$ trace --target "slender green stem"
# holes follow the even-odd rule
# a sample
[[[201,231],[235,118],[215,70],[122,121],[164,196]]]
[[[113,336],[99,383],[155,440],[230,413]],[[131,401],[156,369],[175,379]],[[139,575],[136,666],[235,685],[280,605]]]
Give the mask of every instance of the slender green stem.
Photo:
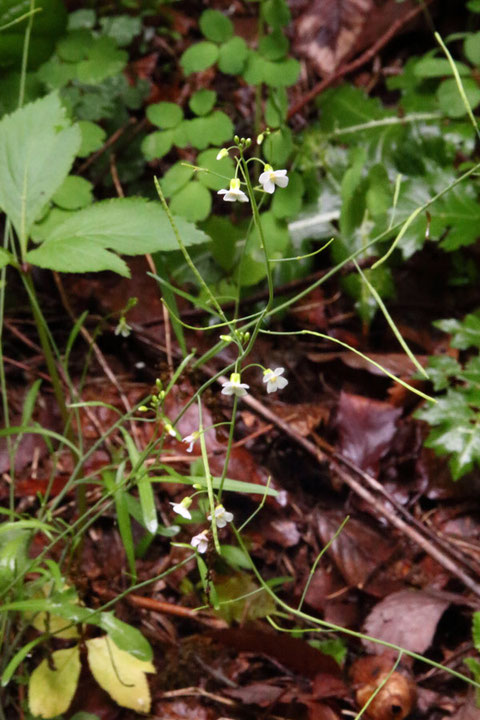
[[[198,396],[199,431],[200,435],[199,437],[206,481],[207,485],[207,491],[210,510],[212,532],[215,548],[218,554],[221,554],[221,549],[218,536],[218,531],[215,516],[215,500],[213,492],[213,488],[209,465],[208,455],[204,433],[202,413],[202,408],[200,396]]]

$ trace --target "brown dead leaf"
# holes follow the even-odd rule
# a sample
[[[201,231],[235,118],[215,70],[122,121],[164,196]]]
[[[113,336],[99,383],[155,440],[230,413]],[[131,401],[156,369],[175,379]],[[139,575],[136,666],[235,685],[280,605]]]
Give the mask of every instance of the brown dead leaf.
[[[415,686],[409,678],[397,671],[393,672],[389,677],[393,665],[392,661],[384,657],[370,657],[358,659],[351,668],[351,675],[356,691],[356,702],[360,709],[367,704],[374,693],[377,693],[365,710],[366,715],[373,720],[402,720],[412,711],[415,700]]]
[[[284,688],[266,683],[254,683],[240,688],[230,689],[224,691],[227,695],[240,701],[247,704],[254,704],[263,707],[267,707],[275,703],[285,692]]]
[[[389,586],[398,589],[399,583],[383,574],[375,574],[379,566],[387,562],[394,550],[395,545],[392,539],[387,539],[386,535],[376,529],[366,520],[354,518],[350,518],[340,534],[331,545],[328,552],[348,584],[354,586],[365,589],[372,594],[379,594],[383,597]],[[336,533],[345,516],[344,511],[334,510],[332,511],[317,511],[316,516],[317,529],[321,540],[325,546]]]
[[[355,46],[356,42],[369,18],[369,14],[373,7],[373,0],[313,0],[308,6],[307,10],[298,18],[295,24],[296,39],[294,43],[295,51],[309,59],[320,75],[327,75],[333,73],[343,60],[350,55]]]
[[[262,533],[265,535],[266,539],[274,542],[284,548],[292,547],[298,544],[301,538],[301,537],[296,524],[292,521],[281,519],[276,519],[267,524],[266,522],[262,529]]]
[[[401,590],[390,595],[376,605],[367,618],[364,625],[364,632],[369,635],[399,646],[412,652],[423,653],[431,644],[438,622],[450,603],[431,595],[425,591]],[[368,641],[363,642],[369,651],[380,655],[388,651],[384,646]]]
[[[350,460],[363,470],[376,477],[379,469],[379,461],[388,450],[396,431],[396,424],[401,414],[401,409],[384,402],[357,395],[341,392],[339,401],[336,424],[339,432],[339,443],[338,450],[342,455]]]

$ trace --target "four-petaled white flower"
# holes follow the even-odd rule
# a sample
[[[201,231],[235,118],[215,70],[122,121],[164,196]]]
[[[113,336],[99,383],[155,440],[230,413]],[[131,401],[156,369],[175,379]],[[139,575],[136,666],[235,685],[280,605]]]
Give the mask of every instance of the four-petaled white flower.
[[[275,184],[282,188],[288,187],[289,179],[287,176],[287,170],[283,169],[274,171],[272,167],[268,163],[264,167],[264,172],[259,177],[259,182],[263,187],[264,191],[270,194],[273,194],[275,189]]]
[[[187,452],[190,453],[193,451],[193,447],[195,442],[196,442],[200,435],[199,431],[194,431],[193,433],[187,436],[182,439],[182,442],[188,444]]]
[[[264,372],[263,382],[267,384],[267,393],[272,393],[284,388],[288,383],[288,379],[281,377],[284,372],[284,368],[280,367],[274,370],[270,369],[266,369]]]
[[[131,326],[127,323],[125,318],[123,315],[119,320],[114,332],[116,336],[120,335],[125,338],[129,336],[132,330]]]
[[[249,199],[245,193],[240,188],[240,180],[237,178],[232,178],[230,181],[230,185],[229,190],[223,189],[219,190],[217,194],[225,196],[222,198],[228,202],[240,201],[241,202],[249,202]]]
[[[224,506],[220,504],[215,508],[214,512],[214,516],[215,522],[218,528],[222,528],[226,526],[227,523],[233,521],[233,514],[225,510]],[[209,515],[207,520],[211,521],[213,516]]]
[[[231,373],[230,380],[223,384],[223,387],[221,393],[225,395],[235,395],[239,397],[245,396],[247,393],[247,389],[249,389],[249,385],[244,383],[240,383],[241,377],[239,373]]]
[[[202,554],[206,552],[208,548],[208,530],[203,530],[202,532],[192,537],[191,541],[191,545],[196,548],[198,552]]]
[[[170,502],[175,513],[179,514],[181,516],[186,519],[191,520],[191,514],[188,508],[192,502],[191,498],[187,496],[180,503],[176,503]]]

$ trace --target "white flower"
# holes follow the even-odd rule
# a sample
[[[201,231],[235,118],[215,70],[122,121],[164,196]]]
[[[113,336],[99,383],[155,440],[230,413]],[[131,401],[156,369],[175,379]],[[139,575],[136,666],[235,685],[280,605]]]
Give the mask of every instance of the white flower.
[[[191,514],[188,509],[192,502],[191,498],[187,496],[180,503],[176,503],[170,502],[173,508],[174,512],[186,519],[191,520]]]
[[[194,431],[193,433],[187,436],[182,439],[182,442],[188,444],[187,452],[190,453],[194,450],[193,449],[194,444],[199,437],[200,433],[198,431]]]
[[[239,373],[231,373],[230,380],[224,383],[221,393],[225,395],[235,395],[239,397],[245,396],[250,385],[240,382],[241,378]]]
[[[177,436],[176,432],[172,426],[169,422],[166,422],[165,425],[165,431],[171,436],[175,438],[177,437]]]
[[[224,196],[224,200],[228,202],[240,201],[241,202],[250,202],[247,196],[240,188],[240,180],[237,178],[232,178],[230,181],[230,186],[229,190],[222,189],[216,193]]]
[[[228,150],[225,148],[221,148],[216,157],[216,160],[220,160],[227,156],[228,156]]]
[[[116,336],[120,335],[123,337],[128,337],[131,333],[132,329],[130,325],[126,321],[125,317],[123,315],[119,320],[114,332]]]
[[[221,528],[225,527],[227,523],[233,521],[233,514],[225,510],[224,506],[220,504],[215,508],[214,513],[214,517],[217,527]],[[211,521],[213,516],[209,515],[207,520]]]
[[[271,165],[266,164],[264,167],[264,171],[259,177],[259,181],[262,185],[265,192],[273,194],[275,189],[275,185],[277,185],[281,188],[285,188],[289,182],[286,169],[278,170],[274,171]]]
[[[272,393],[276,391],[284,388],[288,383],[288,379],[281,377],[284,372],[284,368],[280,367],[274,370],[270,369],[265,370],[264,373],[263,382],[267,384],[267,392]]]
[[[209,531],[205,530],[195,536],[191,540],[191,545],[195,548],[197,548],[198,552],[202,554],[206,552],[208,548],[208,532]]]

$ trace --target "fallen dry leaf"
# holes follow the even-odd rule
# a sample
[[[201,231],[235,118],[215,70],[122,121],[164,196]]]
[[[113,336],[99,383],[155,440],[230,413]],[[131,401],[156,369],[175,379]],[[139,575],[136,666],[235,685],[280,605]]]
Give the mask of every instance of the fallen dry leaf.
[[[372,695],[376,692],[375,696],[365,709],[365,714],[373,720],[402,720],[412,712],[415,701],[415,686],[411,680],[396,670],[389,676],[393,666],[393,662],[384,657],[370,657],[358,659],[351,668],[351,675],[356,691],[356,701],[359,708],[363,708],[369,701]]]
[[[423,653],[430,646],[438,623],[449,603],[431,595],[427,591],[401,590],[390,595],[376,605],[367,618],[364,625],[364,633],[401,647],[412,652]],[[388,651],[387,647],[365,640],[364,644],[371,653],[380,654]]]
[[[380,460],[388,450],[396,432],[396,424],[401,414],[402,410],[388,403],[353,394],[342,392],[339,401],[336,424],[338,429],[339,437],[338,452],[350,460],[363,470],[376,477],[378,473]]]

